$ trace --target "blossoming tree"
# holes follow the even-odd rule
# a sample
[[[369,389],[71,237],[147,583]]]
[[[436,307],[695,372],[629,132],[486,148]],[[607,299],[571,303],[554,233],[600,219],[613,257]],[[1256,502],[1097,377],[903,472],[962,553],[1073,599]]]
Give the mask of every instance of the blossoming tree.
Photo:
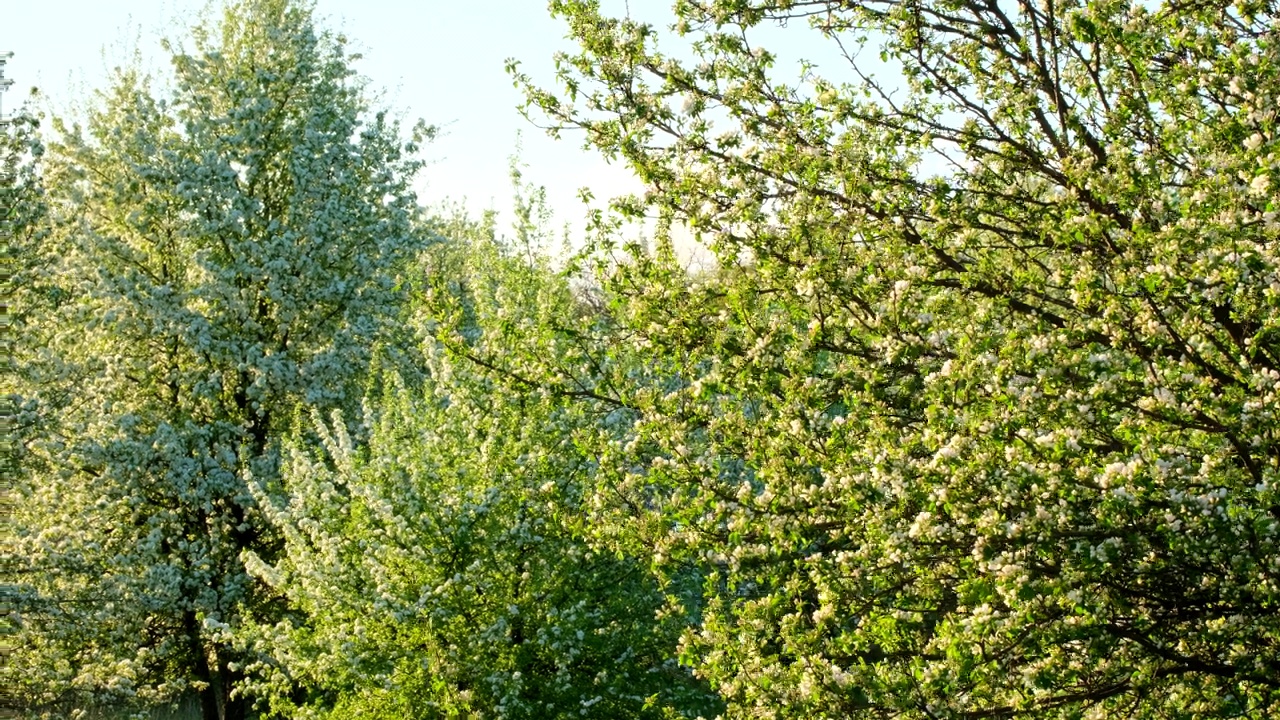
[[[277,489],[278,440],[303,402],[319,408],[349,408],[360,395],[371,348],[396,307],[396,271],[423,243],[410,221],[417,206],[407,184],[418,167],[396,124],[371,111],[339,37],[315,28],[307,5],[286,0],[243,0],[193,30],[188,47],[172,43],[173,81],[161,91],[138,70],[120,70],[81,123],[60,124],[45,167],[50,209],[48,238],[62,301],[36,320],[48,346],[32,362],[44,382],[21,390],[34,406],[56,418],[53,429],[30,440],[15,522],[12,569],[20,614],[7,663],[26,677],[24,703],[51,707],[162,701],[197,690],[206,718],[243,718],[248,704],[235,692],[246,662],[225,639],[246,618],[277,614],[280,601],[244,572],[241,554],[249,549],[270,556],[279,545],[257,508],[248,486]]]
[[[574,127],[605,154],[629,162],[648,189],[614,207],[690,229],[720,260],[716,271],[691,278],[668,255],[641,253],[608,269],[603,290],[611,313],[628,331],[616,339],[679,382],[632,383],[619,396],[639,413],[636,438],[606,450],[601,506],[663,565],[698,561],[710,572],[702,628],[685,636],[685,658],[729,701],[728,717],[1267,717],[1280,713],[1280,225],[1278,217],[1280,46],[1274,2],[1178,3],[987,0],[681,0],[668,35],[636,19],[607,17],[592,0],[555,0],[581,50],[559,58],[561,90],[544,90],[523,76],[531,112],[557,132]],[[793,80],[766,43],[771,24],[808,36],[788,48],[830,48]],[[651,519],[630,524],[624,506]]]

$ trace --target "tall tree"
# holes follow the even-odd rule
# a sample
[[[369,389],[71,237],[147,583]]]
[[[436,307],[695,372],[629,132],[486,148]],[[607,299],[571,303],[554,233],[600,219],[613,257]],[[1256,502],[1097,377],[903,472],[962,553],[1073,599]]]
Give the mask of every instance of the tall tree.
[[[251,549],[270,557],[277,544],[255,506],[250,484],[272,493],[277,486],[278,440],[302,403],[322,408],[349,408],[359,396],[372,345],[395,312],[397,271],[424,243],[411,224],[416,204],[407,184],[419,166],[395,122],[371,111],[339,36],[315,28],[309,4],[290,0],[243,0],[193,30],[188,47],[171,43],[174,76],[163,92],[136,70],[120,70],[80,124],[58,124],[45,175],[52,209],[48,243],[59,259],[56,271],[68,300],[37,320],[48,341],[42,373],[53,382],[23,391],[57,417],[57,429],[32,440],[16,543],[23,611],[13,664],[43,681],[25,701],[57,705],[162,701],[195,690],[207,718],[243,718],[249,706],[236,690],[244,662],[226,639],[245,617],[276,612],[274,597],[245,573],[240,554]]]
[[[664,256],[641,252],[605,270],[609,311],[626,329],[616,339],[671,374],[666,386],[632,382],[619,398],[640,412],[634,453],[615,452],[607,494],[652,517],[634,536],[655,548],[659,563],[701,560],[710,574],[702,631],[686,635],[687,658],[726,696],[730,717],[1270,717],[1280,713],[1280,209],[1275,109],[1280,105],[1280,46],[1274,2],[1184,3],[987,0],[826,1],[680,0],[669,36],[638,20],[607,17],[592,0],[555,0],[581,50],[560,59],[562,92],[526,85],[531,109],[556,130],[578,127],[602,153],[628,161],[648,188],[615,207],[689,228],[717,254],[718,271],[692,279]],[[763,36],[771,23],[830,46],[829,58],[785,81]],[[883,66],[866,62],[870,42],[879,43]],[[683,40],[680,52],[662,53],[657,43]]]

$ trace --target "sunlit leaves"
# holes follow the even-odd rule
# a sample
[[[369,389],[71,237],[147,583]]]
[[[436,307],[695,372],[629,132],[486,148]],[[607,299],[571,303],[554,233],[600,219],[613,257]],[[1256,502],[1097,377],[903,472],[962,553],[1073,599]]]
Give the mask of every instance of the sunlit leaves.
[[[566,283],[549,271],[536,252],[537,219],[526,212],[515,242],[496,240],[491,226],[455,219],[438,227],[452,239],[427,253],[425,287],[411,319],[420,328],[426,375],[412,387],[392,375],[383,379],[384,393],[370,398],[363,422],[367,442],[355,443],[345,429],[353,417],[315,418],[324,450],[295,445],[285,455],[282,499],[262,498],[269,518],[285,537],[284,552],[274,564],[249,555],[250,570],[304,613],[288,622],[257,627],[253,639],[270,657],[251,669],[262,679],[255,687],[280,713],[325,713],[333,717],[658,717],[709,714],[716,708],[713,697],[675,660],[674,647],[684,616],[656,614],[665,604],[661,587],[646,570],[647,558],[624,557],[591,541],[585,499],[595,464],[581,441],[607,431],[593,425],[612,409],[593,402],[569,402],[574,380],[553,377],[542,387],[520,382],[518,374],[537,371],[517,355],[550,339],[555,326],[572,322],[576,304]],[[512,368],[505,376],[490,373],[494,362]]]
[[[560,127],[580,127],[604,154],[624,158],[649,185],[644,197],[617,205],[632,216],[647,211],[690,231],[717,253],[719,268],[694,279],[661,254],[601,266],[606,299],[637,362],[669,376],[662,390],[634,382],[617,393],[643,418],[615,470],[616,487],[672,499],[646,505],[657,565],[706,561],[714,571],[702,630],[686,635],[686,658],[726,696],[733,716],[1142,716],[1275,713],[1279,530],[1274,491],[1280,471],[1276,414],[1277,233],[1272,115],[1280,87],[1273,3],[1155,6],[1115,3],[679,2],[672,27],[686,44],[675,54],[657,49],[670,40],[636,18],[608,19],[594,2],[555,3],[582,48],[560,62],[563,94],[527,85],[530,113]],[[790,80],[754,38],[772,21],[847,55]],[[864,61],[870,43],[879,43],[885,67]]]

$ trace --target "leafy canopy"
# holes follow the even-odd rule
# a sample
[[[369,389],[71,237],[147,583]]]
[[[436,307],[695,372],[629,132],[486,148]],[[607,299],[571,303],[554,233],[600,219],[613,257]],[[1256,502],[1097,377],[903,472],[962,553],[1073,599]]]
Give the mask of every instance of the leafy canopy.
[[[614,203],[621,214],[657,217],[670,234],[687,230],[716,254],[717,270],[690,277],[669,253],[630,248],[629,261],[600,263],[608,312],[622,330],[610,340],[667,380],[631,375],[615,398],[641,415],[634,441],[611,447],[601,467],[602,496],[623,497],[600,521],[631,528],[632,548],[652,547],[658,567],[701,561],[710,573],[702,629],[684,636],[685,657],[729,702],[729,717],[1266,717],[1280,712],[1280,324],[1280,156],[1274,128],[1280,97],[1280,50],[1274,2],[1152,3],[993,0],[827,1],[680,0],[668,34],[638,20],[609,17],[591,0],[555,0],[580,50],[560,57],[559,87],[544,90],[514,68],[532,115],[555,132],[576,128],[606,156],[625,160],[648,185],[645,194]],[[842,59],[788,77],[762,35],[777,25]],[[626,508],[640,508],[649,521],[628,523]],[[881,67],[865,60],[879,45]]]
[[[324,447],[290,446],[283,466],[283,498],[261,500],[284,539],[284,551],[275,563],[251,555],[249,568],[300,611],[290,622],[257,627],[255,643],[270,650],[255,691],[270,698],[279,713],[325,713],[333,717],[655,718],[714,715],[716,698],[676,661],[675,642],[689,620],[684,613],[665,613],[663,590],[640,560],[594,543],[583,517],[594,468],[590,437],[618,434],[628,417],[606,402],[580,403],[526,384],[513,386],[481,365],[517,343],[543,343],[546,356],[561,356],[551,327],[573,323],[581,310],[567,282],[553,273],[535,245],[545,233],[539,195],[516,198],[522,219],[515,240],[497,238],[490,217],[482,224],[456,217],[435,227],[447,240],[427,250],[408,323],[422,347],[423,376],[413,384],[383,370],[381,390],[368,398],[359,439],[346,431],[350,417],[315,418]]]

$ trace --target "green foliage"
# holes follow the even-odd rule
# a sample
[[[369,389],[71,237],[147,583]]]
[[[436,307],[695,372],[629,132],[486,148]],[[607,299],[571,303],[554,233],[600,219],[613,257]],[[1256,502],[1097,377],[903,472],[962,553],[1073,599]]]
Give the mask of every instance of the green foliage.
[[[424,243],[410,222],[417,207],[407,185],[419,166],[395,124],[369,110],[339,38],[315,29],[307,6],[287,0],[249,0],[228,5],[222,17],[194,30],[189,51],[173,45],[173,86],[163,91],[135,70],[120,70],[80,124],[58,122],[44,172],[49,208],[45,276],[58,301],[32,308],[21,342],[40,346],[25,352],[18,394],[34,413],[51,419],[24,447],[13,544],[6,547],[6,574],[22,615],[6,666],[23,677],[21,703],[52,708],[166,702],[192,689],[202,694],[205,716],[243,717],[246,701],[233,694],[245,661],[227,642],[227,635],[247,617],[272,616],[280,609],[246,574],[239,554],[250,548],[269,555],[278,543],[254,505],[248,482],[275,485],[279,435],[292,426],[301,403],[327,408],[356,407],[374,342],[397,314],[396,272]]]
[[[527,342],[574,313],[576,302],[569,289],[523,241],[513,246],[493,238],[493,227],[455,220],[438,229],[452,240],[432,247],[425,259],[425,285],[413,319],[422,333],[427,373],[420,386],[409,388],[389,376],[381,396],[371,398],[361,432],[368,442],[352,441],[340,416],[315,422],[325,441],[322,452],[293,446],[283,467],[285,497],[268,514],[285,539],[283,557],[273,565],[253,556],[250,568],[304,614],[293,622],[259,627],[256,642],[271,651],[259,688],[279,714],[375,717],[607,718],[689,716],[715,711],[714,698],[675,661],[674,644],[688,620],[681,614],[662,614],[666,598],[642,561],[612,553],[588,542],[581,515],[594,464],[581,443],[614,408],[573,402],[532,387],[511,387],[469,359],[493,353],[513,331]],[[526,212],[521,237],[531,243],[535,219]]]
[[[726,698],[729,717],[1269,717],[1280,713],[1280,319],[1280,158],[1274,128],[1280,97],[1280,55],[1274,2],[1145,5],[1114,2],[827,2],[681,1],[674,7],[679,53],[661,54],[653,26],[603,15],[596,1],[551,2],[581,46],[560,60],[561,91],[543,91],[522,75],[531,110],[556,128],[579,127],[606,156],[624,158],[648,185],[645,195],[615,204],[624,215],[652,214],[706,242],[721,264],[715,272],[690,278],[667,253],[631,249],[629,261],[601,264],[604,305],[617,330],[595,352],[631,357],[612,397],[638,414],[633,439],[601,449],[597,518],[633,549],[651,548],[659,568],[700,563],[707,575],[702,628],[685,636],[682,656]],[[797,82],[780,82],[774,54],[754,41],[763,25],[807,22],[810,37],[846,51],[847,67],[807,67]],[[555,388],[564,373],[533,352],[502,367]],[[901,70],[906,87],[890,87],[857,55],[875,37],[888,68]]]
[[[0,454],[0,534],[5,550],[0,556],[0,569],[6,584],[0,587],[0,637],[11,638],[21,630],[24,619],[15,613],[8,581],[16,575],[20,562],[7,551],[14,539],[12,523],[23,468],[34,462],[27,450],[28,444],[46,430],[48,421],[24,391],[40,378],[29,371],[30,363],[47,337],[32,320],[58,303],[57,287],[48,279],[51,258],[44,245],[46,205],[38,170],[44,150],[38,134],[39,119],[24,109],[0,127],[0,236],[4,243],[4,303],[0,339],[3,344],[3,408],[0,412],[0,429],[4,434]],[[33,681],[7,661],[0,666],[0,685],[12,690],[0,697],[0,712],[8,711]]]
[[[58,302],[58,293],[47,275],[52,260],[43,242],[47,209],[38,170],[45,149],[38,135],[39,118],[24,110],[0,125],[0,232],[5,248],[3,279],[5,301],[3,322],[4,390],[5,440],[3,450],[4,491],[11,492],[17,469],[23,462],[25,439],[37,434],[40,421],[18,389],[30,379],[24,376],[25,360],[41,346],[38,328],[33,327],[32,317],[42,310]],[[20,337],[36,340],[19,346],[14,340]]]
[[[531,113],[630,164],[648,188],[593,218],[593,244],[556,267],[541,196],[519,197],[515,239],[498,240],[491,219],[424,221],[407,186],[419,165],[396,124],[370,110],[339,38],[314,28],[308,5],[287,0],[243,0],[172,49],[175,78],[164,92],[135,70],[120,71],[80,124],[58,123],[46,157],[30,120],[8,127],[0,151],[15,344],[4,382],[14,444],[7,449],[4,572],[6,657],[0,680],[31,714],[113,705],[129,713],[198,693],[204,717],[244,718],[252,697],[268,715],[301,717],[1149,718],[1280,716],[1280,146],[1280,40],[1274,1],[1153,5],[1102,0],[679,0],[670,32],[604,14],[595,0],[552,0],[581,48],[559,58],[559,89],[546,92],[514,69]],[[848,63],[804,64],[793,82],[761,39],[773,24],[830,46]],[[687,231],[716,257],[712,271],[688,273],[672,248]],[[626,218],[657,217],[655,244],[618,244]],[[859,58],[875,42],[880,64]]]

